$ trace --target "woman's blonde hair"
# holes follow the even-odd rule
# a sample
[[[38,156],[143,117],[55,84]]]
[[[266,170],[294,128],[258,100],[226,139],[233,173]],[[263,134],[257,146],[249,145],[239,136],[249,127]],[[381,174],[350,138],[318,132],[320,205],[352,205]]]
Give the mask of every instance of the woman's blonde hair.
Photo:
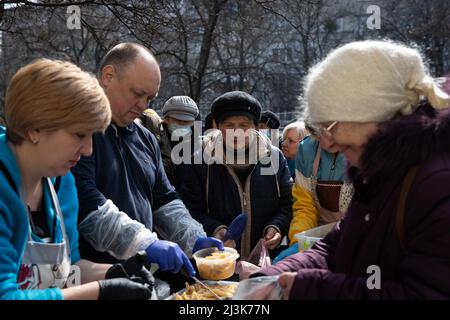
[[[297,121],[287,125],[283,130],[283,134],[282,135],[284,141],[286,135],[288,131],[293,130],[294,130],[297,132],[300,141],[304,139],[305,137],[311,135],[305,127],[305,123],[302,121]]]
[[[45,59],[39,59],[18,70],[11,80],[6,92],[5,107],[5,116],[8,139],[15,144],[20,144],[25,140],[30,140],[28,130],[53,131],[69,127],[75,128],[81,131],[85,130],[102,131],[109,125],[111,118],[111,112],[109,102],[103,90],[94,75],[84,71],[72,63],[65,61]]]

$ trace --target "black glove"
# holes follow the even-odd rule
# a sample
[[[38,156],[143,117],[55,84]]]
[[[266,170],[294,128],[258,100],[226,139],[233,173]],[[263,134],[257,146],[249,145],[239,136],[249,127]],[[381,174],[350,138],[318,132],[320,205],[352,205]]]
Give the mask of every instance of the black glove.
[[[145,251],[141,251],[134,256],[120,263],[115,264],[110,268],[106,271],[105,279],[122,278],[127,278],[139,283],[148,284],[152,289],[154,285],[154,279],[152,275],[145,265],[146,264],[147,256]]]
[[[147,300],[151,299],[152,291],[148,284],[143,284],[124,278],[114,278],[116,279],[99,280],[99,293],[98,300]]]

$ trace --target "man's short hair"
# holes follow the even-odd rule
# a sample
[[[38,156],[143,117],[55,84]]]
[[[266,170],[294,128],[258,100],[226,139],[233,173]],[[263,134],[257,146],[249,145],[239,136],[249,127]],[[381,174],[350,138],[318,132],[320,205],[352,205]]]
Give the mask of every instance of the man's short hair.
[[[135,43],[128,42],[124,43],[121,43],[115,46],[106,53],[101,62],[98,71],[98,77],[100,78],[103,70],[105,66],[110,65],[114,66],[117,71],[119,72],[124,69],[124,67],[130,64],[136,60],[136,58],[140,53],[145,52],[151,55],[157,64],[156,59],[153,54],[149,49],[142,45]]]

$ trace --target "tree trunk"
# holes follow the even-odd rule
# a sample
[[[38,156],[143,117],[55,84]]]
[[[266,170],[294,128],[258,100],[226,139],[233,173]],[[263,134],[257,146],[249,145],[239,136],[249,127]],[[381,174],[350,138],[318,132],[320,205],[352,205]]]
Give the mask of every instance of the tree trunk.
[[[227,0],[215,0],[210,11],[209,9],[208,19],[206,23],[204,33],[202,39],[199,61],[194,77],[193,82],[193,88],[192,97],[195,101],[199,102],[201,96],[202,88],[202,81],[208,62],[210,54],[212,43],[213,34],[216,26],[219,14],[223,5]]]

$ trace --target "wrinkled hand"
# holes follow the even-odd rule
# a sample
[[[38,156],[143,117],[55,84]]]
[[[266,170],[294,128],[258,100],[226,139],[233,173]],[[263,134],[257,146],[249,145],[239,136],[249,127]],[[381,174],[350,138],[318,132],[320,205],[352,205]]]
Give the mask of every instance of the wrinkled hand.
[[[215,247],[222,251],[224,250],[224,245],[222,241],[214,237],[199,237],[196,241],[193,247],[192,253],[194,253],[199,250],[206,248]]]
[[[236,247],[236,243],[235,241],[231,239],[226,241],[224,241],[227,230],[226,228],[222,228],[218,230],[214,233],[213,237],[223,241],[224,246],[234,248]]]
[[[287,257],[291,255],[299,252],[298,249],[298,242],[296,242],[288,248],[282,251],[272,262],[272,264],[275,264]]]
[[[99,288],[99,293],[98,300],[148,300],[151,298],[152,292],[148,285],[135,282],[131,280],[124,278],[113,278],[115,279],[98,280]]]
[[[189,259],[179,246],[175,243],[163,240],[155,240],[146,250],[148,263],[157,263],[162,271],[169,271],[173,273],[178,273],[181,269],[184,266],[189,276],[191,277],[197,275]]]
[[[290,294],[291,290],[297,274],[296,272],[283,272],[285,273],[281,273],[278,280],[279,284],[283,291],[283,298],[288,301]]]
[[[273,227],[269,227],[266,231],[265,238],[264,236],[265,242],[265,244],[268,249],[271,250],[275,249],[281,242],[282,238],[281,239],[281,234],[274,228]]]

